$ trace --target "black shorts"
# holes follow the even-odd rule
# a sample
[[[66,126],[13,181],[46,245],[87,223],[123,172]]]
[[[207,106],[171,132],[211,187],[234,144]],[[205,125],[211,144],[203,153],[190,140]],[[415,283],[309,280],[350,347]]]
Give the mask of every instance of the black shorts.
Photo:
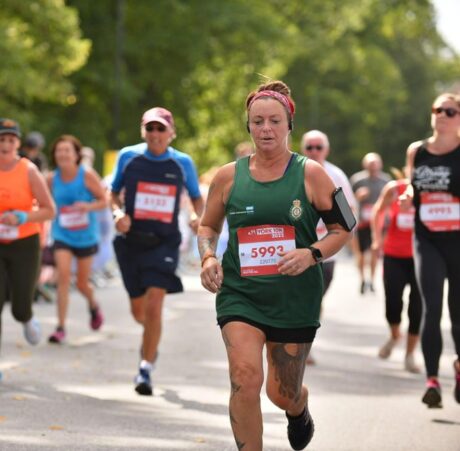
[[[309,326],[301,328],[278,328],[262,324],[247,318],[235,315],[230,315],[218,318],[217,321],[221,329],[230,322],[243,322],[259,329],[266,335],[266,341],[278,343],[312,343],[315,337],[317,328],[316,326]]]
[[[357,231],[357,235],[359,246],[360,252],[362,253],[370,249],[371,245],[371,231],[370,227],[364,227],[360,229],[358,227]]]
[[[55,241],[53,245],[53,251],[63,249],[68,250],[77,258],[85,258],[94,255],[98,252],[98,246],[97,244],[87,247],[79,248],[71,246],[61,241]]]
[[[152,287],[163,288],[169,293],[176,293],[184,291],[180,278],[175,273],[178,264],[179,254],[179,244],[173,244],[163,243],[158,245],[137,243],[129,240],[126,236],[117,235],[113,243],[116,256],[120,269],[124,285],[130,297],[135,298],[142,296],[148,288]]]

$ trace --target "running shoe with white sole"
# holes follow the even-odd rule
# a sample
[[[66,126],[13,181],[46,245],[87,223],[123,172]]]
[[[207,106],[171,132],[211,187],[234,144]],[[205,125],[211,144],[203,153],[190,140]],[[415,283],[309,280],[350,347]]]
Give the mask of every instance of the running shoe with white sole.
[[[41,327],[39,321],[34,318],[33,318],[28,321],[29,322],[23,323],[24,332],[24,336],[28,343],[32,345],[37,345],[39,342],[41,338]]]
[[[417,374],[421,371],[419,366],[415,363],[415,359],[413,354],[412,353],[406,355],[404,364],[405,368],[405,370],[411,373]]]
[[[392,338],[390,338],[380,349],[378,353],[379,357],[383,359],[385,359],[389,358],[393,350],[393,349],[397,344],[398,340],[396,340]]]
[[[151,396],[153,393],[150,374],[148,370],[143,368],[139,368],[139,372],[135,379],[135,390],[138,394],[142,395]]]

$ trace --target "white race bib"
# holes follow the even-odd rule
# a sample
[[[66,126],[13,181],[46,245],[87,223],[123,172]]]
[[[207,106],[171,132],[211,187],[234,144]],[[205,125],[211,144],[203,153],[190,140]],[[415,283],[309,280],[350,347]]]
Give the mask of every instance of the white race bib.
[[[17,239],[19,236],[19,228],[16,226],[11,226],[3,224],[0,224],[0,240],[6,240],[8,241]]]
[[[397,213],[396,218],[396,227],[402,230],[412,230],[414,227],[414,219],[415,209],[412,207],[410,210],[406,211],[401,211]]]
[[[278,252],[287,252],[295,249],[295,227],[287,225],[260,225],[241,228],[237,229],[239,255],[241,271],[241,276],[279,275],[278,268],[278,264],[281,257]]]
[[[460,229],[460,200],[459,198],[448,193],[440,192],[426,192],[421,193],[420,202],[420,219],[429,230],[434,232],[459,231]]]
[[[361,220],[364,222],[370,222],[371,217],[372,215],[372,211],[373,205],[371,204],[365,204],[361,206],[360,212]]]
[[[63,228],[71,230],[78,230],[87,228],[89,224],[89,213],[75,208],[71,206],[65,206],[60,208],[59,215],[59,225]]]
[[[142,220],[155,220],[170,224],[173,220],[173,216],[175,208],[177,187],[175,185],[171,185],[158,183],[138,182],[135,198],[134,213],[134,218]]]

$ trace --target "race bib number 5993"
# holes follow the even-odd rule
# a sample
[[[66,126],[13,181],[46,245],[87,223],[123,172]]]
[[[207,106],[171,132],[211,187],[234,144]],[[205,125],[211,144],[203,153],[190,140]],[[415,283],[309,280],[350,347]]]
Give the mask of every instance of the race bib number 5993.
[[[238,246],[241,271],[241,276],[279,275],[278,268],[279,259],[281,259],[280,252],[287,252],[295,249],[295,227],[286,225],[261,225],[239,228],[237,232],[239,247]]]

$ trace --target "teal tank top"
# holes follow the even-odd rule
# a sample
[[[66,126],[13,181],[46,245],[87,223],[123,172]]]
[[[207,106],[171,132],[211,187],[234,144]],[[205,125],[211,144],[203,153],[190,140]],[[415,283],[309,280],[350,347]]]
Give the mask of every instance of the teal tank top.
[[[60,169],[56,169],[52,182],[52,192],[58,212],[56,217],[52,223],[51,235],[54,241],[60,241],[72,247],[79,248],[91,247],[99,243],[99,225],[96,214],[94,211],[84,213],[72,210],[72,204],[78,201],[83,201],[90,202],[94,200],[94,196],[85,185],[85,168],[80,164],[76,177],[72,180],[67,182],[62,181]]]
[[[305,248],[317,241],[316,228],[319,216],[307,198],[305,191],[304,178],[306,157],[294,154],[287,170],[281,178],[270,182],[259,182],[253,179],[249,170],[249,157],[243,158],[236,162],[234,182],[226,207],[226,213],[229,229],[229,241],[222,263],[224,275],[223,284],[216,298],[217,318],[236,315],[244,317],[272,327],[285,328],[319,327],[319,317],[323,288],[322,270],[319,264],[311,267],[298,276],[287,276],[276,273],[276,265],[269,266],[279,246]],[[252,275],[259,272],[270,274]]]

